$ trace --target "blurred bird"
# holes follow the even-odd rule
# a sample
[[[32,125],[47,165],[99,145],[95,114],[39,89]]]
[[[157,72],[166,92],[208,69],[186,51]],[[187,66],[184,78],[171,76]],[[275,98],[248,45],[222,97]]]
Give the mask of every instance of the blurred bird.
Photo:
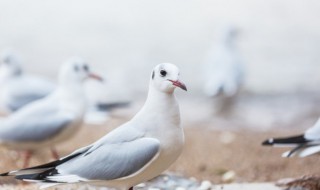
[[[85,86],[85,90],[88,100],[89,104],[88,105],[88,109],[85,118],[85,122],[89,124],[100,125],[105,123],[110,117],[110,113],[115,110],[123,108],[127,108],[131,105],[129,101],[118,101],[122,99],[120,95],[110,84],[113,80],[112,78],[111,82],[107,81],[109,82],[100,83],[97,81],[90,81],[86,82]],[[112,93],[118,97],[115,99],[109,96],[112,94]],[[103,76],[104,80],[108,77],[104,76]]]
[[[295,156],[304,157],[312,155],[320,152],[320,119],[318,119],[318,120],[314,126],[310,128],[303,134],[298,135],[289,137],[281,138],[271,138],[263,142],[262,145],[273,146],[290,147],[294,147],[293,149],[282,154],[282,157],[291,157]]]
[[[2,52],[1,58],[0,71],[0,107],[2,111],[11,113],[16,111],[20,109],[26,105],[32,102],[43,98],[54,91],[56,87],[54,83],[48,80],[43,77],[32,75],[26,74],[23,70],[22,64],[18,56],[11,50],[7,50]],[[93,98],[89,98],[88,101],[88,111],[86,114],[86,123],[93,124],[100,124],[105,122],[108,117],[108,112],[109,112],[115,109],[122,108],[129,106],[129,102],[108,102],[110,103],[101,102],[97,99]],[[101,91],[105,89],[101,87],[93,91],[92,88],[85,88],[85,93],[87,97],[92,97],[96,94],[103,94]],[[88,85],[94,87],[91,82],[91,85]]]
[[[168,168],[178,157],[181,154],[184,142],[184,137],[183,130],[180,125],[180,119],[179,106],[174,94],[175,87],[187,90],[185,85],[179,79],[179,70],[174,64],[164,63],[156,66],[152,72],[150,79],[148,96],[145,104],[142,108],[131,120],[112,131],[91,145],[84,147],[61,159],[47,164],[2,174],[2,176],[12,175],[21,180],[33,182],[50,183],[42,187],[47,187],[60,184],[73,183],[88,183],[94,185],[102,185],[123,190],[132,189],[134,185],[152,179]]]
[[[7,51],[2,52],[1,58],[0,69],[0,105],[3,111],[8,112],[13,112],[18,110],[29,103],[40,99],[45,97],[53,91],[55,87],[53,83],[46,79],[38,76],[30,75],[24,73],[19,57],[9,50],[5,50]]]
[[[126,101],[122,101],[124,102],[111,102],[109,103],[97,102],[94,104],[90,104],[85,116],[85,123],[90,124],[96,125],[100,125],[104,123],[109,119],[110,119],[110,112],[112,112],[114,110],[123,108],[127,108],[130,106],[130,102]]]
[[[59,73],[59,86],[49,95],[45,98],[31,103],[22,108],[8,117],[4,118],[0,121],[0,145],[17,150],[25,151],[24,167],[28,166],[29,160],[33,152],[34,151],[40,148],[51,147],[51,151],[54,158],[58,160],[58,155],[53,147],[54,145],[70,138],[77,130],[81,124],[86,110],[86,101],[83,86],[83,82],[88,78],[92,78],[102,80],[100,77],[91,73],[86,62],[79,58],[73,58],[64,64],[63,64]]]
[[[222,97],[222,99],[217,102],[225,103],[225,105],[218,105],[223,112],[224,107],[232,103],[232,98],[236,96],[243,82],[244,74],[244,70],[240,56],[237,51],[235,44],[236,37],[237,31],[233,26],[229,25],[223,27],[220,32],[219,38],[215,44],[209,52],[207,59],[204,66],[204,93],[209,97]]]

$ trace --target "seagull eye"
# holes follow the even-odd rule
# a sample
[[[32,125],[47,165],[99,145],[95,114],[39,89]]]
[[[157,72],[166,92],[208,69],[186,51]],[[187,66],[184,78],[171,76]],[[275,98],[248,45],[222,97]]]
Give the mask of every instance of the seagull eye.
[[[167,74],[168,73],[164,70],[161,70],[160,73],[162,77],[165,77]]]
[[[87,73],[89,70],[89,69],[88,65],[84,65],[83,68]]]

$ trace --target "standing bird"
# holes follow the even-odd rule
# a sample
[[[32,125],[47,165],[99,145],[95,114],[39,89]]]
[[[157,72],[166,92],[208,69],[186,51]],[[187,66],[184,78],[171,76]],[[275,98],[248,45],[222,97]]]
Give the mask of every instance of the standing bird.
[[[2,110],[6,112],[13,112],[18,110],[31,102],[41,99],[45,97],[49,94],[54,91],[55,87],[53,83],[46,79],[38,76],[30,75],[24,73],[19,57],[15,55],[12,51],[7,50],[3,52],[1,56],[0,71],[0,105]]]
[[[217,104],[216,106],[218,111],[223,111],[228,108],[232,104],[235,97],[240,89],[243,82],[244,74],[244,69],[242,64],[242,60],[236,48],[235,43],[237,32],[235,28],[231,26],[224,26],[220,32],[221,34],[217,36],[218,38],[215,44],[209,52],[207,59],[204,66],[204,92],[206,96],[211,97],[218,98]]]
[[[320,152],[320,119],[318,119],[318,120],[314,126],[310,128],[303,134],[289,137],[281,138],[271,138],[263,142],[262,145],[273,146],[290,147],[294,147],[293,149],[282,154],[282,157],[291,157],[295,156],[304,157],[312,155]]]
[[[184,135],[183,130],[180,125],[180,117],[179,106],[174,94],[175,87],[187,90],[185,85],[179,79],[179,70],[175,65],[168,63],[164,63],[156,66],[152,72],[150,79],[148,96],[146,102],[142,108],[131,120],[115,129],[91,145],[78,149],[69,155],[59,160],[46,164],[34,167],[6,173],[1,176],[12,175],[21,180],[34,182],[49,183],[43,187],[69,183],[88,183],[94,185],[99,185],[116,188],[122,190],[133,189],[133,186],[156,177],[165,170],[178,158],[182,151],[184,142]]]
[[[54,158],[58,160],[58,155],[53,147],[56,144],[66,140],[77,131],[82,122],[84,114],[86,110],[86,102],[83,87],[83,83],[88,77],[99,79],[99,77],[91,73],[87,64],[81,58],[74,58],[62,65],[59,75],[59,85],[54,92],[42,99],[29,104],[6,118],[0,120],[0,145],[17,150],[25,151],[24,167],[28,166],[29,160],[33,152],[40,148],[51,147],[51,151]]]

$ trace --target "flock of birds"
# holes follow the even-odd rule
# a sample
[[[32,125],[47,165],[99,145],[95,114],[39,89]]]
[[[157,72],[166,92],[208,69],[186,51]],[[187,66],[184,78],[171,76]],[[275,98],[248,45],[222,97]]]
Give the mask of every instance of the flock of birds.
[[[67,140],[78,130],[82,123],[88,107],[84,83],[89,78],[103,82],[103,78],[92,72],[88,64],[82,58],[73,58],[62,64],[58,76],[58,83],[55,84],[43,78],[26,74],[21,67],[19,59],[12,54],[6,54],[1,58],[0,73],[0,107],[10,115],[0,119],[0,145],[12,149],[24,152],[24,160],[23,169],[4,173],[0,176],[14,176],[18,179],[30,182],[40,182],[44,188],[68,183],[88,183],[94,185],[112,187],[123,190],[131,189],[138,184],[156,177],[169,167],[181,154],[184,142],[184,134],[180,124],[180,118],[179,105],[174,94],[176,87],[187,91],[186,85],[180,80],[180,72],[177,66],[169,63],[163,63],[156,66],[151,72],[147,99],[143,107],[132,119],[110,132],[94,143],[79,149],[61,159],[53,146]],[[244,72],[241,60],[234,45],[234,39],[236,35],[234,28],[226,28],[221,37],[217,46],[213,48],[214,53],[210,56],[206,71],[207,82],[204,87],[204,91],[207,96],[233,98],[239,91],[243,82]],[[320,120],[302,135],[286,138],[267,139],[262,145],[285,146],[295,147],[282,155],[288,157],[296,155],[303,157],[320,152]],[[28,167],[33,151],[46,148],[50,150],[56,161],[33,167]]]

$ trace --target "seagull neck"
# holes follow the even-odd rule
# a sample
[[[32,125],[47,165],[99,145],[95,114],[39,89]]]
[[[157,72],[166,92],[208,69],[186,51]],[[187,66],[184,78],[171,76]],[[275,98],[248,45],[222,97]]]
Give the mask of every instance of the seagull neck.
[[[157,118],[162,118],[160,119],[170,123],[174,123],[175,125],[180,126],[180,115],[179,106],[174,94],[173,91],[168,93],[169,92],[164,92],[160,91],[157,89],[152,85],[150,85],[149,88],[147,99],[139,115],[148,115],[152,118],[154,118],[150,120],[153,120]]]
[[[158,90],[152,85],[150,85],[149,88],[149,90],[147,98],[145,105],[145,107],[155,109],[167,109],[168,107],[169,106],[174,105],[176,104],[176,100],[175,96],[173,92],[162,92]]]
[[[136,120],[139,124],[139,127],[147,131],[151,128],[158,128],[158,125],[153,125],[155,121],[162,121],[162,125],[170,128],[174,126],[180,128],[180,112],[178,103],[173,92],[169,93],[162,92],[155,88],[150,86],[146,102],[145,103],[141,110],[137,113],[133,119],[134,123]],[[158,131],[158,129],[154,131]]]

